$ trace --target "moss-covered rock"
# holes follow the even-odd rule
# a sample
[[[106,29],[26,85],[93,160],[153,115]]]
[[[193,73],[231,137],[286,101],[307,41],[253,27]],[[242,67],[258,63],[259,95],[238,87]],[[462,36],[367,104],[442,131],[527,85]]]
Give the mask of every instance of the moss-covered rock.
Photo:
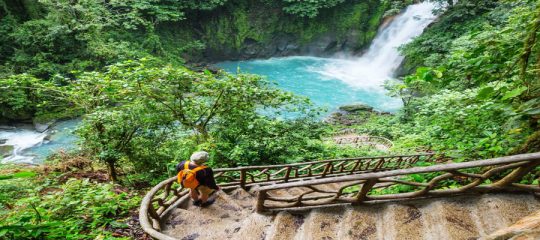
[[[177,23],[161,24],[157,30],[166,52],[182,52],[178,49],[184,48],[196,40],[205,45],[204,49],[192,49],[185,57],[192,61],[215,61],[241,59],[259,58],[305,54],[321,56],[326,56],[339,52],[359,52],[366,48],[375,36],[379,27],[382,22],[384,13],[389,6],[386,1],[372,0],[351,0],[332,8],[321,10],[317,17],[309,18],[294,16],[283,12],[279,6],[266,1],[254,0],[256,1],[240,1],[236,4],[229,4],[221,8],[198,15],[188,15],[187,20]]]
[[[358,103],[354,104],[346,105],[339,107],[339,110],[352,113],[353,112],[367,111],[369,112],[373,110],[373,107],[370,106],[362,103]]]
[[[14,146],[8,145],[0,145],[0,157],[3,158],[7,157],[12,155],[14,150]]]

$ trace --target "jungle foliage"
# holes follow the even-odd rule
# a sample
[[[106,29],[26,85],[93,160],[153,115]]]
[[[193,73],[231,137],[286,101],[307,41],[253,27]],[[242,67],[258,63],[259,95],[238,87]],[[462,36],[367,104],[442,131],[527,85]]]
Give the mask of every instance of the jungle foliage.
[[[88,0],[33,0],[27,1],[12,0],[0,2],[0,79],[15,74],[26,73],[38,78],[48,80],[59,74],[64,77],[73,78],[73,71],[92,71],[120,61],[151,56],[155,56],[172,64],[183,65],[186,60],[197,61],[204,57],[205,49],[227,49],[235,52],[247,41],[255,41],[265,44],[274,40],[273,36],[280,33],[288,34],[308,43],[328,30],[335,29],[337,34],[343,34],[352,29],[362,32],[359,37],[359,48],[368,43],[375,33],[382,15],[389,4],[373,0],[348,0],[353,8],[344,6],[344,0],[297,1],[285,0],[281,1],[215,0],[202,1],[186,0],[179,1],[155,0],[102,1]],[[268,9],[272,9],[272,15],[266,15]]]
[[[400,139],[404,147],[427,146],[455,157],[464,159],[493,157],[508,154],[521,146],[534,131],[538,131],[540,108],[540,85],[538,67],[540,50],[537,43],[540,20],[540,7],[536,1],[460,1],[441,16],[439,20],[422,35],[402,48],[409,63],[417,68],[412,74],[405,76],[402,83],[390,84],[393,94],[402,98],[405,106],[402,115],[395,119],[377,119],[371,129],[376,132],[394,139]],[[538,151],[538,147],[530,146],[526,151]]]
[[[273,35],[264,28],[275,22],[271,15],[268,21],[253,19],[250,1],[209,0],[205,1],[171,1],[137,0],[122,1],[62,0],[22,1],[11,0],[0,2],[0,110],[1,118],[13,120],[28,119],[49,120],[83,115],[83,121],[77,132],[81,138],[82,151],[69,156],[73,159],[86,159],[93,168],[76,176],[69,170],[55,171],[19,169],[0,172],[0,238],[18,239],[96,239],[115,238],[111,229],[127,227],[117,219],[127,217],[140,198],[135,190],[150,186],[173,174],[174,165],[197,150],[208,150],[212,156],[208,164],[214,167],[228,167],[295,162],[307,160],[382,154],[372,150],[335,147],[324,140],[331,132],[344,126],[328,126],[318,120],[319,109],[313,109],[307,100],[277,89],[264,79],[255,75],[199,72],[184,67],[185,56],[200,55],[200,50],[213,44],[238,48],[248,39],[263,41]],[[540,7],[536,1],[522,0],[463,0],[458,2],[446,1],[450,6],[426,32],[402,48],[408,71],[402,81],[387,84],[392,94],[403,99],[404,108],[397,116],[370,114],[367,123],[354,127],[362,132],[389,138],[395,142],[394,152],[412,152],[432,149],[461,161],[539,150],[540,90],[538,33],[540,26]],[[327,29],[351,30],[357,18],[364,22],[362,40],[367,42],[375,33],[382,16],[394,14],[412,1],[356,1],[334,0],[308,1],[262,1],[257,1],[291,22],[271,29],[300,35],[306,42]],[[348,4],[355,4],[334,26],[321,24]],[[101,171],[116,183],[85,180],[88,172],[95,174]],[[207,28],[192,28],[193,24],[208,16]],[[279,117],[276,112],[294,113],[295,119]],[[431,176],[410,176],[421,183],[427,181]],[[183,30],[184,23],[189,29],[206,30],[199,33]],[[455,187],[457,183],[450,181],[448,187]],[[394,189],[395,193],[412,189]],[[372,3],[382,4],[371,9]]]

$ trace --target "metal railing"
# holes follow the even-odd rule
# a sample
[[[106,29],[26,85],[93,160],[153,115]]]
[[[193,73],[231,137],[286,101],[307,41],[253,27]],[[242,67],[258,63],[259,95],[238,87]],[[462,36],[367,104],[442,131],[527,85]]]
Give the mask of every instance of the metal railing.
[[[308,180],[317,180],[357,174],[407,168],[411,167],[420,161],[427,162],[433,161],[434,153],[427,153],[423,154],[394,156],[368,157],[326,160],[300,163],[278,165],[262,166],[255,166],[232,168],[214,169],[214,175],[218,185],[224,189],[238,187],[247,188],[253,186],[262,186],[272,184],[282,184],[291,183]],[[143,199],[140,207],[139,216],[140,223],[144,231],[154,238],[172,240],[173,238],[160,232],[162,228],[161,224],[164,216],[176,205],[184,199],[188,197],[188,191],[176,183],[176,177],[172,177],[155,186],[147,193]]]
[[[364,173],[350,176],[339,176],[331,178],[279,184],[261,187],[257,189],[258,194],[256,207],[258,212],[303,209],[307,207],[319,207],[340,204],[360,204],[369,202],[388,201],[447,196],[470,193],[504,192],[502,191],[540,193],[540,185],[531,181],[540,177],[540,153],[531,153],[491,159],[458,163],[442,164],[425,167],[418,167],[377,172]],[[289,191],[289,196],[285,197],[277,196],[276,191],[294,188],[302,191]],[[324,187],[330,184],[338,184],[339,187],[333,189]],[[527,183],[519,183],[524,178],[529,179]]]

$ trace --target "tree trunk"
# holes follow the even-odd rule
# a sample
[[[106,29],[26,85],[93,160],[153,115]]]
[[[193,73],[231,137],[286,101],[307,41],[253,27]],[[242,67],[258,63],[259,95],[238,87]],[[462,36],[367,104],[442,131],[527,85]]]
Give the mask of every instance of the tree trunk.
[[[106,161],[108,166],[108,171],[110,180],[114,182],[118,182],[117,171],[116,173],[115,165],[115,161],[111,159]]]
[[[536,38],[537,34],[540,29],[540,8],[538,9],[537,10],[537,16],[534,21],[531,31],[526,39],[524,43],[524,47],[522,55],[520,57],[520,76],[523,80],[525,84],[529,87],[529,83],[526,80],[527,66],[528,68],[529,59],[533,49],[536,43]]]
[[[198,135],[197,140],[198,138],[198,143],[202,143],[207,141],[209,137],[209,134],[205,127],[200,125],[195,125],[194,128]]]

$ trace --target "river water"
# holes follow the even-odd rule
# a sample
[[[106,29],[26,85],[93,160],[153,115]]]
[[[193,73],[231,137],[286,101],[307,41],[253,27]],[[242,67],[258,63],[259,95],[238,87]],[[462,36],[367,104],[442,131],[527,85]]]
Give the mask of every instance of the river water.
[[[49,129],[42,133],[35,131],[31,125],[19,126],[17,128],[6,130],[0,130],[0,140],[7,140],[6,142],[0,145],[1,146],[13,146],[13,150],[10,156],[1,159],[0,163],[20,163],[37,164],[42,163],[45,158],[51,154],[59,150],[72,150],[76,148],[77,137],[73,132],[80,121],[78,118],[66,121],[62,121],[55,124]]]
[[[434,3],[424,2],[409,7],[384,28],[380,30],[366,53],[359,57],[344,57],[324,58],[301,56],[244,61],[224,62],[217,65],[228,71],[235,74],[239,68],[242,72],[258,74],[265,76],[271,81],[276,82],[278,87],[291,92],[308,97],[318,106],[333,110],[341,105],[359,102],[365,103],[379,110],[391,112],[397,111],[401,107],[401,103],[399,99],[389,97],[383,85],[388,80],[392,80],[395,72],[403,60],[398,51],[398,47],[410,41],[421,33],[435,18],[431,11],[436,7]],[[8,130],[0,130],[0,146],[13,146],[12,154],[5,158],[0,158],[0,163],[40,163],[50,154],[61,149],[74,149],[77,138],[72,132],[80,120],[71,120],[57,123],[53,128],[43,133],[39,133],[28,127],[20,127]]]
[[[218,66],[229,72],[236,73],[237,71],[262,75],[277,83],[278,87],[291,92],[308,97],[317,105],[333,110],[342,105],[360,102],[365,103],[381,111],[396,112],[402,105],[399,99],[389,97],[383,86],[386,80],[392,81],[395,72],[403,61],[403,56],[399,55],[398,47],[410,41],[421,33],[435,18],[432,11],[436,7],[434,3],[425,2],[410,6],[377,34],[366,53],[359,57],[344,57],[324,58],[301,56],[274,58],[264,60],[232,61],[219,63]]]

